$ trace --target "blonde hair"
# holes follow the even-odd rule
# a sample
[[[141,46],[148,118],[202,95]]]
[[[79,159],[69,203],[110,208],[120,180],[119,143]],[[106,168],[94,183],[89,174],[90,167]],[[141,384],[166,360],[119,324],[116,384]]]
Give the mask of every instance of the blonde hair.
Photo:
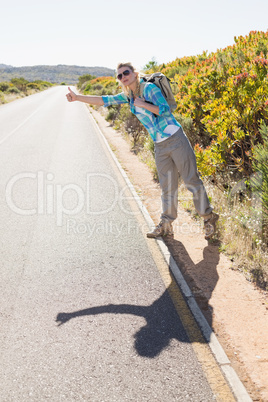
[[[117,72],[120,68],[125,67],[129,68],[132,72],[133,72],[137,74],[137,82],[139,82],[140,78],[140,76],[139,71],[138,73],[130,62],[125,62],[127,63],[119,63],[117,67]],[[122,89],[125,94],[129,97],[131,97],[131,91],[128,86],[123,85],[123,84],[120,80],[116,80],[119,82],[119,85]]]

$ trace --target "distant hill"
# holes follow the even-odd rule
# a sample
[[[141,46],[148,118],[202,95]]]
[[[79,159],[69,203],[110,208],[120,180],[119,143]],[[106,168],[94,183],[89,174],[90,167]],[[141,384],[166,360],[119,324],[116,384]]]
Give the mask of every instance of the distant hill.
[[[7,65],[3,64],[0,63],[0,69],[6,68],[9,67],[13,67],[11,65]]]
[[[83,75],[88,74],[94,75],[98,77],[101,76],[114,76],[115,70],[110,69],[105,67],[90,67],[62,65],[51,66],[41,65],[37,66],[15,67],[3,64],[0,64],[0,81],[8,81],[13,78],[18,77],[22,77],[29,81],[41,80],[56,83],[66,82],[66,84],[74,84],[78,82],[79,77]]]

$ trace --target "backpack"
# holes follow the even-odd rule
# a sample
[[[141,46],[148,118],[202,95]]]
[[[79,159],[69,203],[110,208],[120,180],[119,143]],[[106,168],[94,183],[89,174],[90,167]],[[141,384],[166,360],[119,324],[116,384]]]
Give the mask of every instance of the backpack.
[[[141,77],[143,80],[140,85],[140,92],[141,96],[142,96],[145,84],[148,82],[152,83],[159,87],[170,108],[171,112],[174,112],[177,107],[176,101],[172,92],[171,86],[170,83],[170,79],[160,72],[155,72],[155,73],[144,75]]]

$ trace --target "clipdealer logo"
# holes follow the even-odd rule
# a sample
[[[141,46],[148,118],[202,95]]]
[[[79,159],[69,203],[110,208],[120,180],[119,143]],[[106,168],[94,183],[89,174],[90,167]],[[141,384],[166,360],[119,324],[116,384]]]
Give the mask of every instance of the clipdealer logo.
[[[85,188],[83,188],[79,185],[74,183],[64,184],[58,184],[54,183],[55,177],[53,173],[37,172],[22,172],[11,177],[6,186],[5,193],[6,202],[11,211],[19,215],[25,216],[42,215],[55,215],[57,227],[63,226],[63,220],[64,216],[73,216],[77,215],[84,210],[87,215],[100,215],[110,213],[118,204],[121,211],[129,215],[135,215],[137,212],[127,209],[125,201],[133,197],[126,194],[128,187],[119,188],[119,185],[113,177],[104,173],[86,173]],[[98,206],[98,210],[93,210],[92,199],[92,192],[96,187],[96,183],[101,181],[106,191],[103,196],[103,200],[94,201]],[[29,206],[21,205],[25,202],[25,198],[21,197],[21,190],[17,189],[23,187],[26,192],[29,186],[34,186],[34,205]],[[71,206],[67,207],[65,203],[72,198]],[[109,197],[105,196],[109,193]],[[73,199],[75,195],[75,203]]]

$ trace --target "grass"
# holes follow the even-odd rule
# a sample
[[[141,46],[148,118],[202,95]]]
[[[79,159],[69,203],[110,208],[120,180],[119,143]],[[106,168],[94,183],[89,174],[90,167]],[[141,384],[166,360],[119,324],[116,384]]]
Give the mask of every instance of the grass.
[[[267,247],[262,240],[262,225],[261,206],[257,200],[244,195],[242,200],[237,196],[230,198],[230,194],[222,189],[214,186],[208,182],[204,181],[205,186],[212,204],[217,212],[220,216],[218,223],[216,237],[220,242],[219,250],[227,255],[232,263],[232,268],[241,271],[249,281],[254,283],[263,290],[268,290],[268,252]],[[193,216],[198,219],[193,203],[185,186],[181,184],[179,194],[179,203]]]

